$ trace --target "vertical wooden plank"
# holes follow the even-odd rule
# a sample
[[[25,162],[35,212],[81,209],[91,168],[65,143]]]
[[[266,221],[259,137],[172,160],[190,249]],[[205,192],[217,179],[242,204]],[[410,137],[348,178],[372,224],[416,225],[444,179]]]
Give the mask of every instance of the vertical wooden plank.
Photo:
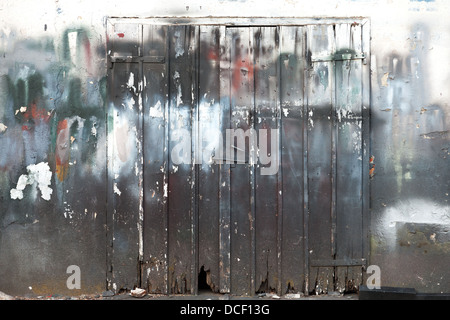
[[[308,77],[307,105],[307,123],[308,161],[307,165],[308,175],[308,200],[309,204],[308,225],[308,234],[310,270],[309,286],[308,291],[318,294],[333,290],[333,268],[327,266],[323,267],[315,266],[315,261],[333,259],[331,236],[332,223],[331,219],[332,205],[332,182],[331,178],[332,164],[331,152],[332,148],[331,138],[332,134],[332,107],[333,103],[332,90],[334,79],[332,61],[313,62]],[[308,49],[311,54],[312,58],[320,56],[328,56],[334,53],[334,33],[332,25],[313,25],[308,27]]]
[[[170,116],[170,94],[169,92],[171,84],[170,77],[170,68],[169,49],[171,45],[171,40],[169,36],[169,27],[166,28],[166,44],[165,67],[166,72],[165,77],[167,86],[166,91],[166,102],[164,108],[164,167],[162,168],[163,176],[163,183],[162,187],[164,200],[163,202],[164,224],[166,233],[164,238],[165,242],[165,262],[166,262],[164,271],[165,273],[165,278],[164,280],[166,285],[165,292],[170,293],[169,270],[169,211],[168,194],[167,185],[169,178],[170,150]]]
[[[219,281],[219,203],[220,167],[214,160],[215,150],[221,149],[222,141],[220,126],[220,72],[220,29],[216,26],[200,26],[199,85],[199,146],[197,161],[199,168],[199,190],[198,201],[199,209],[198,244],[199,268],[203,267],[207,275],[207,284],[214,292],[218,292],[220,288]]]
[[[303,188],[303,116],[306,58],[306,27],[281,27],[280,81],[281,117],[281,128],[282,152],[281,156],[282,180],[283,213],[282,218],[282,241],[281,245],[282,273],[281,278],[282,284],[281,293],[290,292],[300,292],[304,290],[305,275],[304,260],[304,254],[303,209],[304,205]]]
[[[219,252],[219,289],[221,293],[229,293],[231,289],[231,201],[230,164],[226,164],[225,157],[223,139],[226,135],[226,130],[230,128],[231,104],[231,33],[223,26],[219,28],[220,36],[220,75],[219,79],[220,103],[220,129],[222,136],[222,143],[216,151],[215,149],[214,161],[219,164],[219,177],[220,181],[219,186]]]
[[[196,26],[169,26],[170,43],[169,52],[169,146],[169,168],[168,184],[163,185],[168,197],[168,211],[169,281],[170,293],[186,293],[191,290],[192,272],[191,267],[194,262],[192,255],[192,218],[194,214],[191,201],[192,191],[191,186],[194,178],[192,168],[192,143],[191,139],[192,125],[192,112],[195,108],[196,99],[195,80],[196,66],[193,62],[197,44]]]
[[[109,160],[111,164],[109,168],[109,188],[113,191],[108,193],[111,205],[108,215],[110,217],[109,230],[112,236],[111,241],[112,248],[111,257],[111,272],[108,287],[116,292],[122,289],[132,289],[138,285],[138,275],[137,268],[139,261],[139,231],[137,227],[139,222],[139,197],[140,191],[139,178],[134,169],[140,165],[138,145],[140,135],[139,130],[138,89],[139,63],[115,63],[109,78],[108,76],[111,103],[109,109],[108,131],[110,136],[108,140],[109,147],[108,152]]]
[[[198,275],[199,271],[198,242],[198,235],[199,213],[198,208],[199,192],[199,167],[197,161],[197,151],[200,143],[199,138],[199,99],[198,95],[199,91],[199,74],[198,70],[199,66],[200,37],[199,26],[196,26],[193,31],[192,37],[190,40],[189,47],[191,70],[191,117],[191,194],[191,253],[191,278],[190,293],[197,295],[198,293]]]
[[[353,259],[362,258],[362,198],[363,194],[362,185],[362,99],[362,59],[336,61],[336,102],[337,136],[336,150],[337,161],[336,182],[337,186],[336,209],[337,214],[336,219],[336,259]],[[357,24],[337,24],[336,29],[336,54],[344,53],[357,54],[361,53],[361,26]],[[337,267],[336,274],[336,288],[340,291],[355,291],[361,282],[362,270],[361,266],[352,266],[350,267]]]
[[[271,161],[271,166],[276,169],[269,172],[271,173],[276,174],[277,186],[276,190],[277,200],[277,250],[276,248],[277,256],[277,280],[276,278],[277,285],[276,292],[279,294],[283,294],[282,289],[282,262],[283,220],[283,197],[282,193],[283,187],[283,173],[281,164],[282,162],[282,139],[281,132],[282,128],[281,126],[282,122],[281,99],[280,89],[281,85],[281,74],[280,70],[281,66],[280,60],[281,52],[281,27],[277,25],[275,38],[276,52],[276,58],[275,58],[277,69],[276,84],[277,82],[276,121],[276,137],[271,134],[271,145],[271,152],[274,156]]]
[[[144,63],[143,69],[144,93],[143,91],[144,137],[143,145],[144,149],[144,218],[143,231],[144,257],[142,267],[142,285],[151,293],[160,293],[167,294],[167,197],[164,193],[164,186],[168,162],[168,147],[166,139],[167,120],[165,113],[168,107],[168,67],[167,62],[163,64]],[[167,56],[167,27],[163,26],[144,25],[143,33],[144,37],[143,56]]]
[[[278,129],[279,85],[278,81],[279,75],[279,48],[278,29],[273,27],[254,28],[254,55],[255,65],[254,72],[255,110],[254,127],[258,135],[259,162],[255,163],[256,169],[254,173],[255,184],[255,232],[256,238],[255,248],[256,252],[255,287],[258,292],[270,292],[278,289],[278,260],[282,257],[278,257],[278,240],[280,235],[278,229],[280,222],[281,213],[278,209],[278,161],[277,157],[279,150],[273,150],[272,145],[278,148],[277,140],[273,144],[271,139],[279,139],[276,135],[271,137],[271,129]],[[268,157],[269,154],[275,163],[267,163],[262,157]],[[267,135],[267,139],[262,139],[262,135]],[[267,172],[261,171],[262,167],[266,168]],[[260,160],[263,159],[264,165]]]
[[[370,196],[369,163],[371,154],[370,153],[370,112],[371,98],[370,67],[371,63],[370,44],[371,33],[370,28],[370,20],[365,20],[361,26],[362,30],[361,31],[361,49],[366,58],[363,60],[362,69],[362,149],[362,192],[363,196],[362,203],[362,217],[363,221],[362,226],[363,245],[362,252],[362,257],[368,261],[370,250],[369,223]],[[366,266],[363,266],[363,284],[365,281],[366,272],[364,272]]]
[[[253,262],[254,256],[252,250],[253,243],[252,238],[254,218],[253,214],[252,197],[251,169],[248,164],[236,161],[236,165],[232,166],[230,175],[231,191],[231,285],[233,293],[246,295],[254,291],[253,272]],[[232,92],[231,101],[231,130],[242,129],[244,133],[253,128],[250,117],[254,107],[254,72],[251,28],[230,28],[231,44],[231,71],[232,77],[231,88]],[[239,145],[232,136],[225,144],[226,154],[232,156],[241,157],[245,158],[245,162],[249,161],[248,153],[244,152],[249,149],[249,144],[246,139],[245,145]]]
[[[140,69],[138,64],[110,63],[108,73],[108,111],[107,124],[108,132],[107,145],[108,167],[107,218],[107,239],[108,243],[107,258],[108,269],[107,274],[107,287],[115,292],[135,286],[139,281],[136,267],[139,261],[140,252],[139,241],[139,198],[135,196],[139,194],[140,187],[138,177],[134,176],[128,168],[134,166],[139,159],[138,148],[140,132],[140,120],[138,105],[138,91],[137,82],[140,75]],[[140,26],[136,24],[118,24],[108,23],[108,58],[125,55],[137,55],[141,42]]]

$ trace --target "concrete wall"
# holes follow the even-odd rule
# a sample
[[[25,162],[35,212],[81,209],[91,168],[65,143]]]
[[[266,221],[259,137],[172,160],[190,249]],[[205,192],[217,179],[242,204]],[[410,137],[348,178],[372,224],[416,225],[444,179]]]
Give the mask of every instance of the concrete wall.
[[[0,290],[12,294],[74,293],[66,287],[68,265],[78,265],[82,271],[82,292],[97,292],[105,290],[107,249],[106,182],[107,155],[106,144],[106,17],[198,17],[213,16],[270,17],[367,17],[371,23],[371,78],[372,94],[371,117],[371,152],[374,168],[371,184],[371,249],[370,264],[380,265],[382,285],[412,287],[425,292],[450,292],[450,246],[448,232],[450,225],[449,187],[450,177],[449,169],[450,77],[450,21],[448,17],[450,6],[447,0],[362,0],[200,1],[133,2],[111,1],[16,1],[4,0],[0,7]]]

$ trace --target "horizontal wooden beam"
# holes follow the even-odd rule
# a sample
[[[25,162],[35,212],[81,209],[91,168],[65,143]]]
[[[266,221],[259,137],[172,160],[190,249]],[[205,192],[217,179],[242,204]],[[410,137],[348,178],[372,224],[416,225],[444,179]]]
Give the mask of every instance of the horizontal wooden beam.
[[[310,264],[311,264],[312,267],[328,267],[349,266],[366,266],[367,261],[363,258],[359,259],[331,259],[315,260],[311,260]]]

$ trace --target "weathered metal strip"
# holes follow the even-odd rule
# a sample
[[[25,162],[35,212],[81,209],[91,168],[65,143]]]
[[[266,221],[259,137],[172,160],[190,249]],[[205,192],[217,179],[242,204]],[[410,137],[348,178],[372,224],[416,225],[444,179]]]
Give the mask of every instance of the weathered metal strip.
[[[305,145],[308,153],[307,164],[308,201],[308,241],[307,245],[308,255],[308,260],[332,258],[332,244],[331,240],[332,220],[331,214],[332,210],[332,183],[331,179],[332,163],[331,151],[332,147],[332,103],[333,61],[313,63],[309,71],[307,104],[306,127],[307,141]],[[334,31],[333,26],[321,25],[323,26],[309,26],[308,31],[308,51],[313,55],[317,52],[326,52],[330,54],[334,52]],[[319,294],[333,289],[333,268],[318,268],[310,266],[307,291]]]
[[[168,182],[164,185],[168,200],[168,216],[169,276],[170,293],[183,294],[190,292],[192,280],[191,276],[193,259],[192,254],[192,227],[191,186],[193,182],[191,162],[192,158],[190,137],[192,130],[192,112],[194,105],[196,92],[192,90],[195,67],[192,63],[196,48],[195,26],[170,26],[169,31],[170,42],[169,53],[169,80],[171,84],[169,91],[169,153],[169,168]]]
[[[144,118],[143,140],[144,152],[144,204],[143,241],[144,257],[141,268],[141,286],[147,289],[149,293],[168,293],[167,282],[167,198],[163,191],[167,175],[168,159],[167,145],[168,133],[167,119],[168,101],[168,61],[161,65],[143,63],[143,83],[144,89],[142,98]],[[168,46],[167,27],[144,26],[143,31],[144,37],[144,55],[147,51],[146,46],[151,47],[153,52],[157,52],[162,55],[168,54],[167,50]]]
[[[249,158],[248,164],[250,188],[249,202],[250,208],[249,222],[250,236],[250,295],[257,291],[255,282],[256,278],[256,233],[255,229],[256,223],[256,186],[255,165],[251,163]],[[252,82],[249,89],[253,93],[252,102],[249,109],[248,124],[248,129],[255,129],[255,98],[256,93],[255,86],[255,75],[253,72],[253,78],[249,77],[249,82]],[[255,59],[254,55],[255,49],[255,34],[256,28],[249,28],[249,54],[248,59],[254,73]],[[249,139],[248,149],[250,154],[252,149],[253,150],[257,148],[253,139]]]
[[[231,257],[230,253],[231,247],[231,199],[230,166],[227,162],[219,160],[220,179],[219,190],[219,269],[220,273],[219,280],[220,280],[219,287],[221,293],[231,293]],[[230,124],[231,110],[231,71],[230,67],[231,51],[231,40],[225,27],[219,27],[220,33],[220,90],[221,128],[222,136],[225,137],[225,130],[229,128]],[[223,154],[217,155],[219,159],[223,157]],[[215,151],[222,153],[224,149]]]
[[[232,291],[238,294],[247,294],[251,292],[252,278],[252,262],[254,255],[252,255],[252,236],[253,214],[250,200],[252,189],[250,182],[250,168],[247,162],[248,157],[243,149],[247,149],[248,143],[244,146],[236,146],[237,141],[233,141],[230,133],[225,149],[232,156],[242,157],[240,161],[236,161],[232,166],[230,179],[231,187],[231,225],[232,229],[231,236],[231,281]],[[241,129],[245,132],[251,127],[250,118],[254,106],[253,77],[254,73],[251,32],[248,28],[229,28],[227,36],[231,37],[231,63],[232,79],[231,84],[232,88],[231,99],[231,129]]]
[[[279,171],[278,154],[279,149],[278,136],[274,133],[278,128],[279,82],[273,81],[279,77],[279,45],[277,39],[277,27],[261,27],[253,30],[254,83],[254,111],[251,116],[252,120],[252,127],[259,139],[259,145],[255,139],[249,146],[249,150],[259,150],[259,158],[250,163],[252,171],[255,195],[254,226],[254,236],[255,268],[254,278],[256,292],[269,292],[277,289],[279,281],[278,272],[278,241],[279,237],[278,233],[279,221],[281,215],[278,209],[278,199],[279,195],[278,178]],[[265,160],[270,154],[270,164]]]
[[[280,38],[279,75],[280,79],[279,88],[281,114],[279,131],[281,144],[280,172],[282,183],[281,188],[282,214],[281,261],[281,293],[304,291],[304,286],[306,270],[304,263],[305,248],[304,223],[304,192],[303,163],[304,155],[303,126],[306,54],[305,42],[306,34],[304,27],[291,27],[281,26],[280,31]]]
[[[199,73],[199,118],[198,123],[199,131],[198,144],[202,147],[199,151],[197,162],[199,169],[198,186],[199,190],[198,199],[198,222],[198,253],[199,261],[198,266],[204,268],[207,284],[214,292],[218,292],[220,288],[219,254],[220,242],[220,196],[219,192],[220,184],[220,165],[215,162],[214,156],[222,147],[219,134],[221,126],[220,91],[220,28],[216,26],[200,26],[200,42]]]
[[[282,80],[281,75],[281,27],[277,25],[275,32],[275,49],[276,54],[275,61],[277,69],[276,76],[277,81],[276,118],[276,127],[278,134],[276,138],[278,141],[277,148],[275,156],[277,169],[277,186],[276,190],[277,202],[277,240],[276,244],[277,248],[276,254],[277,266],[277,285],[276,289],[278,294],[283,294],[282,290],[283,282],[282,280],[283,276],[282,270],[283,262],[282,250],[283,230],[283,194],[282,196],[283,188],[283,167],[281,166],[282,160],[282,138],[281,131],[283,130],[282,125],[281,93],[281,84]],[[271,150],[272,154],[275,150]],[[272,140],[275,137],[271,137]]]
[[[200,27],[196,26],[193,31],[193,35],[188,49],[191,50],[190,63],[192,67],[191,72],[191,95],[192,99],[191,104],[191,124],[192,128],[191,133],[191,208],[191,278],[190,294],[198,295],[198,284],[199,262],[198,252],[199,246],[198,240],[199,210],[198,201],[199,193],[199,189],[198,185],[199,181],[199,166],[196,161],[200,141],[198,140],[200,131],[199,130],[199,70],[200,31]]]
[[[355,115],[360,119],[362,111],[362,77],[362,60],[335,61],[336,82],[336,108],[338,112],[335,117],[338,125],[338,139],[336,144],[337,152],[337,188],[338,192],[336,202],[337,213],[336,226],[336,259],[353,259],[362,257],[362,143],[362,121],[347,121],[347,115]],[[336,35],[336,52],[346,51],[361,52],[361,25],[338,24],[335,29]],[[361,282],[361,267],[337,267],[335,285],[338,291],[354,291]]]
[[[169,62],[167,58],[165,66],[166,71],[165,76],[166,85],[164,109],[164,147],[163,151],[164,159],[164,165],[162,168],[163,174],[163,182],[161,186],[163,193],[163,207],[164,227],[164,231],[163,235],[165,243],[164,270],[165,293],[167,294],[170,292],[169,273],[169,213],[169,203],[168,194],[165,189],[169,179],[170,147],[169,135],[170,129],[170,98],[171,82],[169,78],[171,71]],[[165,38],[166,47],[165,51],[167,57],[169,56],[171,44],[171,40],[169,36],[169,29],[167,26],[166,33],[166,40]]]
[[[109,288],[116,292],[122,289],[132,288],[138,285],[138,277],[137,268],[139,264],[139,217],[139,178],[129,169],[139,165],[139,125],[138,94],[137,90],[140,71],[138,64],[121,64],[115,66],[111,74],[109,86],[110,96],[114,98],[112,103],[110,127],[107,129],[112,131],[112,138],[110,151],[112,167],[108,173],[110,178],[109,187],[111,188],[109,200],[112,204],[111,221],[111,228],[112,238],[110,238],[112,246],[111,267],[111,279],[109,283]],[[128,150],[123,149],[123,146],[128,146]],[[134,226],[131,230],[128,226]]]
[[[362,146],[362,219],[363,222],[362,227],[362,246],[362,257],[368,259],[370,250],[369,224],[370,220],[370,197],[369,160],[371,155],[370,138],[370,117],[371,95],[371,77],[370,72],[371,58],[370,54],[366,54],[366,58],[363,62],[362,69]],[[370,40],[371,36],[370,32],[370,21],[368,20],[361,25],[362,30],[361,35],[361,43],[362,51],[366,53],[370,53]],[[365,272],[363,274],[363,281],[364,279]]]

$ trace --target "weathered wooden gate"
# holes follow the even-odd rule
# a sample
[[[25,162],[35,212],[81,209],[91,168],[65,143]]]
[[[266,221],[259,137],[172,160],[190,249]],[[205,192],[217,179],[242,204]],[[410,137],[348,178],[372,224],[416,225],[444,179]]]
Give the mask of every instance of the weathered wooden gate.
[[[280,295],[290,291],[317,292],[353,290],[361,283],[368,250],[367,229],[369,170],[368,139],[369,107],[369,28],[366,20],[303,21],[283,19],[269,21],[251,20],[200,19],[189,21],[157,19],[108,19],[108,157],[109,179],[108,195],[109,287],[115,290],[143,287],[154,293],[197,293],[200,281],[205,281],[214,292],[252,295],[257,292],[277,291]]]

